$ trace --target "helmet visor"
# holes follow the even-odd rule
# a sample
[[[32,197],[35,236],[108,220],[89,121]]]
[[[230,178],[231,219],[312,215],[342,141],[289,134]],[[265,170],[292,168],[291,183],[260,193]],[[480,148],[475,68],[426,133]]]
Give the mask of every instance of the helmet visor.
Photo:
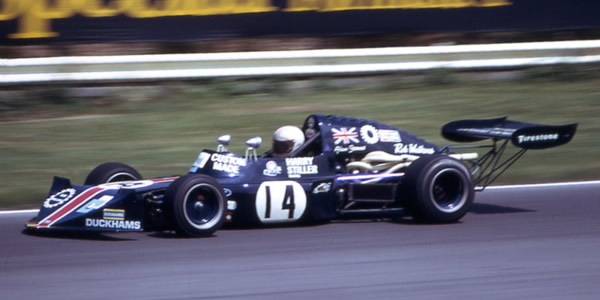
[[[274,140],[273,143],[272,150],[273,148],[273,153],[278,154],[287,154],[291,152],[294,144],[293,141],[278,141]]]

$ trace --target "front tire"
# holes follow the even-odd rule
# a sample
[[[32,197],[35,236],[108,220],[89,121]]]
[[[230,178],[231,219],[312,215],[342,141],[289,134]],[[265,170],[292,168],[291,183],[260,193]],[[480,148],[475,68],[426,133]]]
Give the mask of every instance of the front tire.
[[[108,162],[100,165],[93,169],[88,175],[83,185],[97,185],[106,183],[124,181],[141,180],[142,177],[137,170],[132,167],[125,164],[120,163],[116,162]]]
[[[407,169],[400,188],[402,201],[407,212],[416,220],[431,223],[444,223],[457,222],[469,211],[474,199],[474,189],[472,177],[466,166],[459,161],[446,155],[426,155],[416,160]]]
[[[190,236],[197,237],[209,236],[222,227],[226,213],[227,200],[222,188],[217,181],[207,175],[189,174],[176,179],[169,187],[166,192],[165,197],[167,207],[170,211],[170,216],[175,229],[178,233]]]

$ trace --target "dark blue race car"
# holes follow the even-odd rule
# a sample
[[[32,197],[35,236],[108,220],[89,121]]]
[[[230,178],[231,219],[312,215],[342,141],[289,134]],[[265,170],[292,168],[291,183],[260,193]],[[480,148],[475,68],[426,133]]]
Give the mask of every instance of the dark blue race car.
[[[347,117],[315,114],[307,117],[302,128],[306,142],[285,157],[278,157],[269,151],[258,157],[256,151],[262,140],[258,137],[248,139],[245,156],[239,156],[226,150],[230,140],[228,135],[220,137],[217,151],[203,149],[186,175],[145,179],[132,167],[119,163],[104,163],[95,168],[86,179],[84,185],[74,185],[67,179],[55,177],[49,193],[36,217],[26,223],[27,228],[38,231],[57,229],[102,232],[174,230],[189,236],[210,236],[225,223],[251,224],[317,222],[368,214],[393,214],[401,211],[422,222],[433,223],[456,222],[464,216],[472,204],[475,191],[486,187],[529,149],[542,149],[568,143],[574,136],[577,124],[550,126],[511,121],[504,118],[484,120],[465,120],[448,123],[442,129],[442,135],[451,141],[462,142],[490,141],[487,145],[439,147],[407,132],[379,122]],[[517,152],[505,159],[501,159],[509,143],[516,146]],[[485,154],[455,152],[469,148],[486,149]]]

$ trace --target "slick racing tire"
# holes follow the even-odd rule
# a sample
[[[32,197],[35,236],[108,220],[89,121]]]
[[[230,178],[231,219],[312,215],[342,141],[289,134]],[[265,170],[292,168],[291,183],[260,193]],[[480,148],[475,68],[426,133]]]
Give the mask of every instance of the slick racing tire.
[[[446,223],[457,222],[469,211],[474,199],[474,190],[472,177],[466,166],[457,160],[446,155],[435,154],[423,156],[412,163],[407,169],[399,190],[401,191],[400,197],[408,214],[418,221],[429,223]]]
[[[225,219],[227,200],[225,195],[223,189],[216,180],[206,175],[188,174],[177,179],[169,186],[165,194],[166,208],[170,210],[169,214],[174,228],[177,233],[189,236],[196,237],[210,236],[217,230],[221,228]]]
[[[83,185],[96,185],[113,182],[139,180],[143,178],[135,169],[128,165],[116,162],[108,162],[99,165],[90,172],[85,181]]]

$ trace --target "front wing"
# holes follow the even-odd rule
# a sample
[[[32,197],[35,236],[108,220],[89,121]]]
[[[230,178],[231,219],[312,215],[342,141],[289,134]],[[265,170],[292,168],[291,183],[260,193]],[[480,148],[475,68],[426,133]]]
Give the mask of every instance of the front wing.
[[[144,231],[144,199],[143,194],[152,190],[165,189],[176,177],[124,182],[109,183],[96,186],[72,185],[68,179],[55,177],[48,196],[43,203],[37,216],[26,223],[27,228],[41,230],[53,229],[58,230],[76,230],[106,232],[135,231]]]

